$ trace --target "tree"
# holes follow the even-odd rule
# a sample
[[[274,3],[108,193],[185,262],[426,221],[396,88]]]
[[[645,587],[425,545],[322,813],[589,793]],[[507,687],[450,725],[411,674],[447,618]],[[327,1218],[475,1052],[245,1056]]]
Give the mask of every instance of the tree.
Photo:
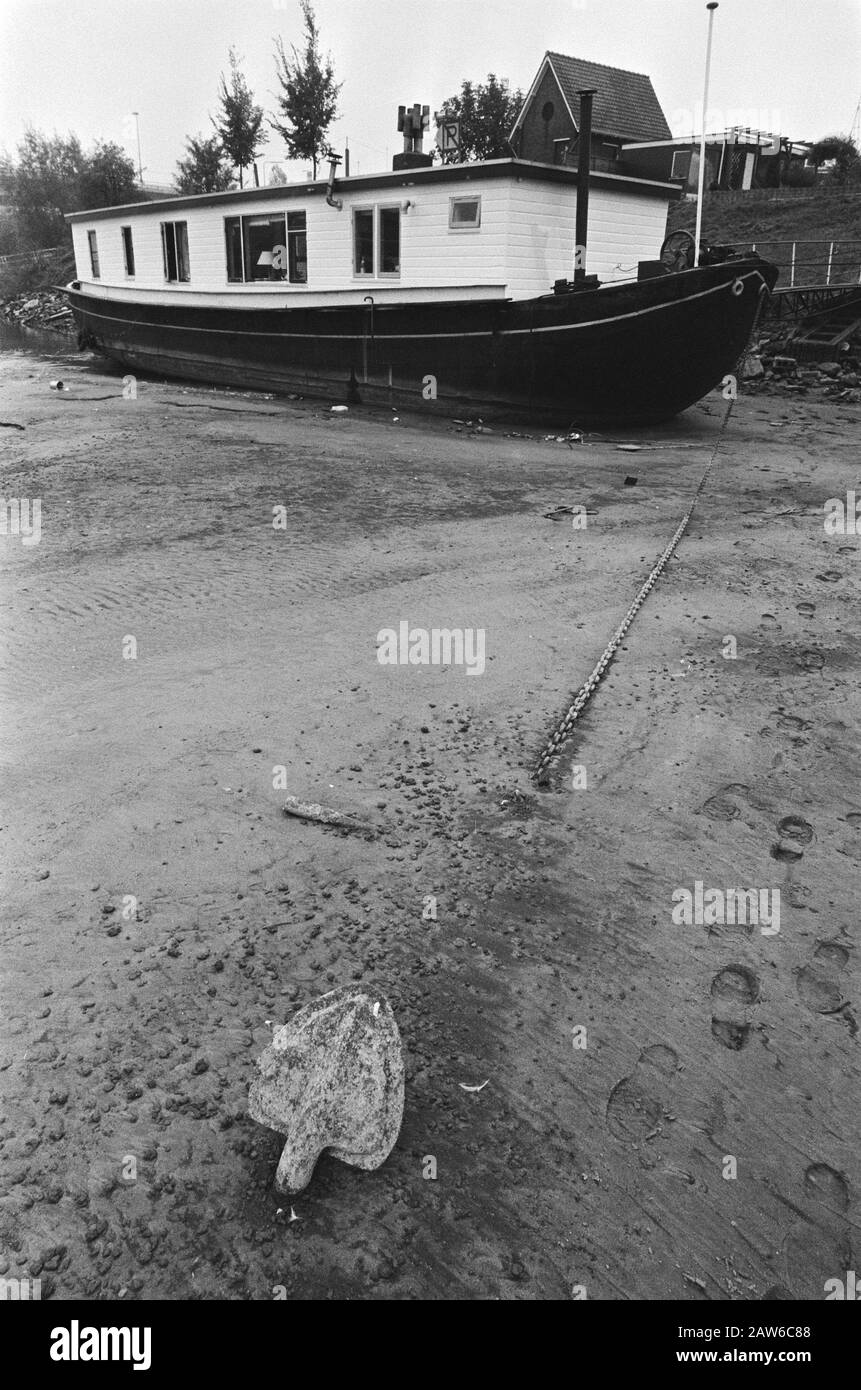
[[[859,171],[859,151],[853,140],[846,136],[832,135],[817,142],[810,148],[809,159],[817,167],[827,161],[833,160],[835,165],[830,175],[834,182],[841,185],[857,179]]]
[[[116,206],[141,200],[142,194],[137,182],[135,165],[120,146],[111,142],[97,142],[92,153],[85,160],[80,182],[80,208]]]
[[[219,98],[221,105],[220,119],[212,121],[226,156],[238,168],[240,188],[243,188],[243,170],[253,162],[268,137],[262,130],[264,115],[262,107],[255,105],[252,94],[239,68],[239,60],[232,46],[229,51],[230,85],[222,74]]]
[[[445,119],[460,121],[460,146],[455,158],[460,162],[506,157],[512,154],[508,139],[524,99],[521,89],[512,94],[506,84],[490,72],[486,84],[473,84],[466,79],[462,84],[460,93],[442,102],[441,113]]]
[[[177,162],[177,172],[174,180],[177,191],[184,194],[195,194],[228,191],[233,185],[232,167],[226,162],[224,150],[218,136],[205,138],[199,133],[197,137],[188,137],[186,141],[187,158]]]
[[[17,160],[5,161],[3,172],[8,201],[14,210],[18,234],[23,242],[35,248],[57,246],[69,239],[64,213],[81,209],[81,182],[86,160],[78,138],[73,135],[48,137],[29,127],[18,147]]]
[[[14,236],[21,249],[38,249],[63,245],[71,240],[64,214],[91,208],[111,206],[140,200],[144,196],[136,182],[135,167],[119,145],[109,142],[97,142],[89,156],[84,153],[77,135],[47,136],[29,127],[18,147],[17,159],[5,159],[0,170],[5,200],[13,210]]]
[[[337,100],[342,84],[336,83],[330,56],[323,63],[319,49],[319,37],[315,13],[310,0],[299,0],[305,24],[305,48],[302,57],[292,45],[292,60],[287,58],[281,38],[276,39],[276,73],[283,92],[276,98],[280,117],[270,121],[271,127],[282,136],[291,159],[311,159],[315,179],[318,160],[328,152],[327,132],[337,113]]]

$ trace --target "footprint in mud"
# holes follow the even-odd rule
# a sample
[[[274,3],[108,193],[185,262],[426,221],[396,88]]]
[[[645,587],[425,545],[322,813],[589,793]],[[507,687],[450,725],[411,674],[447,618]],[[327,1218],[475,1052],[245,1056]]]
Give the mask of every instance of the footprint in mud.
[[[790,815],[782,819],[778,824],[777,829],[780,838],[777,843],[772,845],[770,852],[771,857],[779,861],[790,863],[798,862],[803,856],[804,847],[812,841],[814,832],[812,826],[801,817]]]
[[[840,1172],[824,1162],[812,1162],[805,1171],[803,1181],[803,1199],[795,1204],[804,1210],[804,1219],[797,1222],[784,1239],[782,1250],[785,1279],[786,1284],[796,1298],[820,1301],[824,1299],[826,1281],[833,1278],[844,1278],[853,1258],[851,1241],[846,1223],[846,1215],[851,1201],[847,1181]]]
[[[733,963],[723,968],[714,978],[711,985],[712,1008],[713,1012],[711,1027],[713,1037],[729,1050],[740,1051],[747,1043],[751,1028],[751,1011],[760,998],[760,984],[755,972],[743,965]]]
[[[853,1036],[858,1032],[858,1026],[850,1007],[850,1002],[845,992],[842,979],[850,958],[848,949],[836,941],[820,941],[815,947],[811,960],[796,972],[796,987],[800,1000],[808,1010],[819,1015],[834,1016],[840,1015],[847,1024]]]
[[[714,820],[730,821],[739,818],[740,810],[737,804],[733,801],[724,792],[719,792],[704,803],[702,809],[705,814]]]
[[[757,809],[767,809],[767,804],[757,792],[746,784],[732,783],[725,785],[703,803],[701,810],[712,819],[728,821],[736,819],[741,813],[738,802],[742,801]]]
[[[760,627],[770,629],[780,630],[781,626],[776,616],[771,613],[765,613],[761,615]]]
[[[662,1134],[665,1121],[671,1118],[672,1080],[680,1067],[677,1053],[667,1045],[657,1044],[645,1048],[641,1053],[633,1073],[619,1081],[610,1093],[606,1109],[607,1126],[615,1137],[637,1148]],[[658,1161],[656,1155],[650,1162]]]
[[[796,610],[801,616],[806,618],[811,617],[815,614],[816,605],[810,602],[802,602],[796,605]]]
[[[808,901],[813,895],[811,889],[805,885],[800,883],[788,883],[782,891],[785,896],[789,906],[799,909],[805,909],[808,905]]]
[[[861,830],[861,812],[850,812],[845,816],[846,823],[850,825],[852,828]]]
[[[829,570],[815,576],[817,580],[829,583],[836,583],[843,579],[843,574],[837,571]]]
[[[795,657],[795,661],[798,666],[805,670],[812,671],[821,671],[825,664],[825,658],[821,652],[806,649],[799,652]]]
[[[808,844],[812,841],[814,833],[811,825],[800,816],[790,815],[783,818],[778,824],[778,831],[780,835],[802,844]]]
[[[782,710],[774,711],[775,726],[779,728],[794,733],[801,733],[809,731],[812,726],[811,722]]]

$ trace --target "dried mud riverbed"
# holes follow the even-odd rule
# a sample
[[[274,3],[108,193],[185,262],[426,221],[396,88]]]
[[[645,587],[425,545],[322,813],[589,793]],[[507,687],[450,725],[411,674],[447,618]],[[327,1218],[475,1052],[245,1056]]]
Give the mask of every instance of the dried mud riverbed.
[[[4,496],[42,499],[39,545],[3,536],[4,862],[0,1274],[42,1278],[42,1298],[707,1299],[824,1298],[824,1282],[858,1266],[856,946],[860,814],[858,537],[825,534],[822,503],[858,487],[858,408],[755,397],[737,402],[715,471],[677,554],[648,600],[546,791],[528,780],[541,741],[591,667],[687,505],[715,440],[724,405],[717,395],[628,454],[599,439],[574,447],[400,417],[148,382],[126,401],[120,378],[74,352],[54,359],[5,353],[0,391],[2,467]],[[408,1099],[400,1141],[382,1169],[366,1174],[326,1157],[291,1209],[271,1188],[281,1140],[247,1118],[247,1088],[272,1026],[332,986],[359,980],[390,998],[405,1043]],[[376,633],[407,619],[412,626],[484,628],[486,671],[379,665]],[[673,893],[696,883],[781,890],[780,931],[673,923]],[[290,793],[381,825],[372,838],[283,817],[272,770],[281,766]],[[586,530],[544,513],[585,504]]]

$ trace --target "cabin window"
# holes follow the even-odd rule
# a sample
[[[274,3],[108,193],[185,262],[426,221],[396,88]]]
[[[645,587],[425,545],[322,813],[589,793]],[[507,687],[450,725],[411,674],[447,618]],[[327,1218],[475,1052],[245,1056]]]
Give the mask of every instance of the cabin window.
[[[687,180],[690,170],[692,155],[692,151],[688,150],[678,150],[673,153],[670,178],[673,179],[683,179]]]
[[[135,274],[135,264],[132,231],[131,227],[126,226],[121,228],[124,263],[125,273],[128,278],[134,278]]]
[[[289,279],[291,283],[307,283],[307,247],[306,212],[287,213],[287,240]]]
[[[395,207],[381,208],[379,213],[380,229],[380,260],[379,271],[381,275],[395,275],[400,273],[400,207]]]
[[[305,211],[287,215],[234,217],[225,219],[225,234],[227,277],[229,283],[243,283],[288,280],[292,283],[307,283],[307,244]]]
[[[226,253],[227,257],[227,274],[228,282],[244,282],[241,218],[225,218]]]
[[[92,278],[100,278],[100,274],[99,259],[97,241],[97,234],[93,229],[87,232]]]
[[[481,217],[481,197],[451,197],[449,201],[449,229],[474,229],[480,227]]]
[[[356,276],[398,276],[400,272],[400,205],[373,209],[353,209],[353,269]]]
[[[570,147],[570,139],[566,138],[564,139],[557,139],[553,141],[553,149],[554,163],[558,165],[565,165]]]
[[[187,227],[187,222],[162,222],[161,229],[165,279],[170,282],[188,282],[190,278]]]
[[[354,262],[354,274],[359,275],[367,275],[372,276],[374,272],[374,214],[372,210],[355,210],[353,216]]]

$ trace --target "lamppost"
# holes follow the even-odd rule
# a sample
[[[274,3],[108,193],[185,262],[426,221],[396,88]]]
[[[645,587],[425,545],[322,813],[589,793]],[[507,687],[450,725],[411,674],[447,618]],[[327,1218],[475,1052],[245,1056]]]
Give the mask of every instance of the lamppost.
[[[133,114],[136,122],[136,130],[138,157],[138,173],[141,186],[143,185],[140,136],[139,118],[139,114],[136,110]]]
[[[699,266],[699,254],[703,204],[705,167],[706,131],[705,127],[708,96],[714,11],[718,8],[717,0],[711,0],[707,5],[709,16],[702,119],[702,128],[700,145],[697,204],[695,234],[695,251],[694,266]]]

